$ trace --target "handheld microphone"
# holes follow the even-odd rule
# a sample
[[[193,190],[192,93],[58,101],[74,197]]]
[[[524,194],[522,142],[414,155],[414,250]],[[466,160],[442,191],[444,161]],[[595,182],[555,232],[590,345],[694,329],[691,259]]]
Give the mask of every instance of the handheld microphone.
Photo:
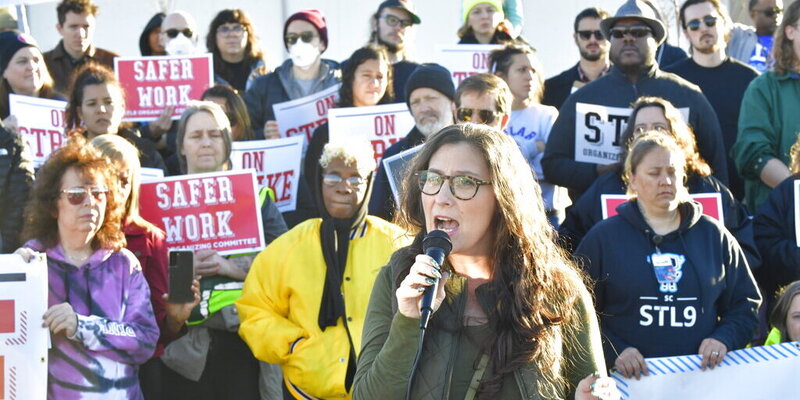
[[[445,257],[449,254],[452,249],[452,243],[447,233],[441,230],[435,230],[428,233],[423,240],[422,243],[424,253],[436,261],[437,265],[442,265]],[[420,329],[426,329],[431,315],[433,311],[433,303],[438,289],[439,279],[435,279],[433,284],[425,288],[422,298],[420,308]]]

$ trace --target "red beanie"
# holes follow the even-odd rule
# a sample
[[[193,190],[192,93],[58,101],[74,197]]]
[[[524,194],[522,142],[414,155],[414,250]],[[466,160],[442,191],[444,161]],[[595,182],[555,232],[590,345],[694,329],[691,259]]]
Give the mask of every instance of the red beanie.
[[[290,16],[285,23],[283,31],[284,39],[284,45],[288,51],[288,45],[285,40],[289,24],[293,21],[298,20],[303,20],[310,23],[317,29],[321,41],[325,46],[326,50],[328,46],[328,38],[326,20],[322,13],[316,9],[309,9],[300,11]]]

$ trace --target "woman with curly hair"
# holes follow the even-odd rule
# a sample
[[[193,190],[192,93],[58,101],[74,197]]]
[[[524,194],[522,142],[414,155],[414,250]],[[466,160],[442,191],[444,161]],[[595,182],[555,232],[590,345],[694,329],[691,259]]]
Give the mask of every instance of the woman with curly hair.
[[[354,398],[411,399],[474,398],[489,399],[571,398],[586,399],[593,395],[609,396],[614,389],[608,377],[596,382],[594,394],[588,387],[597,378],[586,375],[605,370],[598,327],[591,298],[580,273],[554,243],[552,230],[545,216],[540,190],[529,166],[510,137],[494,129],[470,123],[450,126],[431,136],[414,159],[406,177],[398,222],[415,237],[412,244],[397,251],[377,277],[369,304],[354,385]],[[444,230],[452,241],[452,250],[441,267],[422,251],[422,239],[432,230]],[[417,365],[414,358],[420,333],[420,299],[424,290],[440,279],[433,303],[433,312]],[[416,364],[418,380],[409,379]]]
[[[100,153],[80,136],[75,136],[64,146],[54,152],[39,171],[26,213],[26,223],[22,236],[29,241],[15,252],[30,261],[38,251],[47,255],[49,287],[48,307],[42,322],[50,330],[52,344],[48,357],[48,398],[97,398],[101,395],[125,393],[126,398],[139,399],[142,395],[137,374],[138,367],[153,355],[159,335],[150,300],[150,292],[138,259],[127,249],[121,221],[123,211],[117,191],[117,172]]]

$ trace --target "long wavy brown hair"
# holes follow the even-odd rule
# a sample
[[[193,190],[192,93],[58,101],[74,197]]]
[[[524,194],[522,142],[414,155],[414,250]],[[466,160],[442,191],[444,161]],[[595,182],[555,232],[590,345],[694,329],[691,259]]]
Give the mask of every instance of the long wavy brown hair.
[[[791,25],[795,30],[800,29],[797,25],[800,20],[800,2],[795,2],[785,9],[782,21],[775,32],[772,50],[773,70],[778,74],[783,74],[800,71],[800,55],[795,54],[793,46],[793,41],[786,37],[786,28]]]
[[[73,135],[64,146],[54,151],[44,165],[38,171],[30,200],[25,209],[25,225],[22,235],[25,240],[36,239],[47,248],[51,248],[59,244],[59,229],[57,219],[57,203],[61,193],[63,175],[71,168],[75,168],[82,177],[94,183],[103,183],[108,189],[104,220],[92,240],[92,248],[96,250],[100,248],[115,250],[119,250],[127,244],[121,228],[121,220],[123,209],[120,205],[116,172],[107,159],[103,157],[95,147],[91,145],[81,135]]]
[[[497,318],[489,353],[493,367],[481,384],[479,391],[479,398],[493,398],[501,388],[503,376],[530,364],[535,364],[542,378],[537,381],[538,392],[546,398],[564,398],[569,390],[563,371],[573,367],[575,360],[561,360],[561,346],[578,346],[575,333],[580,321],[575,304],[583,290],[584,282],[582,275],[559,247],[554,242],[554,234],[546,219],[540,188],[535,181],[532,170],[519,151],[513,139],[499,131],[482,125],[462,124],[447,127],[431,136],[411,163],[409,171],[426,170],[433,155],[444,145],[462,143],[470,144],[482,154],[491,172],[490,181],[498,205],[491,229],[495,236],[491,284],[496,291],[497,303],[489,313]],[[413,244],[395,253],[391,260],[404,267],[397,284],[407,275],[416,255],[422,253],[421,239],[426,233],[421,191],[413,174],[405,178],[400,210],[395,221],[416,236]],[[451,268],[446,260],[445,268]]]

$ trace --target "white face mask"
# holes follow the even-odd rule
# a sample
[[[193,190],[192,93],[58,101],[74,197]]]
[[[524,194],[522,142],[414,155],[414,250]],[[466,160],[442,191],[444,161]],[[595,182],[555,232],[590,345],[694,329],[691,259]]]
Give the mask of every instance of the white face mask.
[[[294,65],[302,69],[308,69],[317,60],[321,53],[317,47],[309,43],[306,43],[299,39],[297,42],[289,48],[290,57]]]
[[[192,40],[184,35],[180,34],[173,39],[169,39],[165,46],[165,50],[168,55],[187,55],[194,54],[196,49],[194,44]]]

